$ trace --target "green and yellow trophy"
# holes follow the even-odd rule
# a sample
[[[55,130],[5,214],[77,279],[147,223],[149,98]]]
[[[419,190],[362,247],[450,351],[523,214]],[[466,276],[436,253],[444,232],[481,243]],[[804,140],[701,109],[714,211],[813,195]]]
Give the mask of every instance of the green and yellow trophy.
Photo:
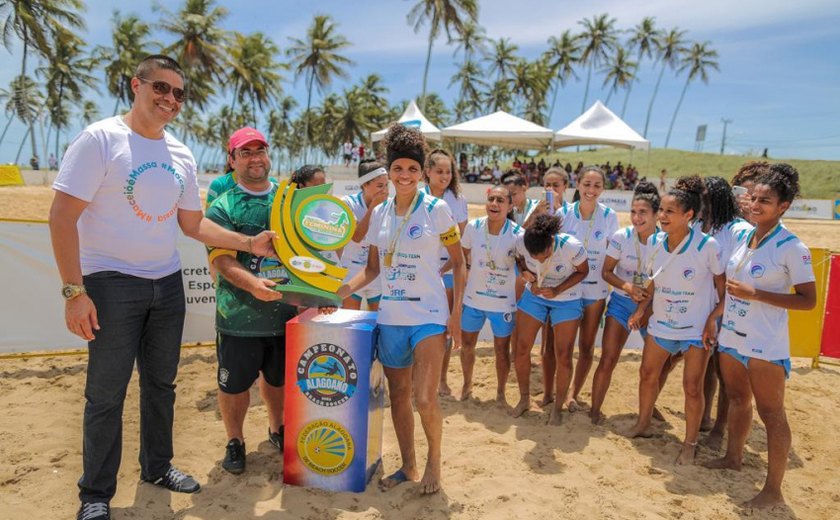
[[[270,227],[276,234],[274,245],[279,258],[289,275],[288,281],[277,285],[276,289],[283,293],[283,301],[292,305],[311,307],[342,304],[336,293],[347,273],[347,269],[340,267],[330,257],[337,259],[337,253],[330,253],[343,248],[353,236],[356,224],[354,216],[349,206],[339,199],[330,195],[331,183],[299,189],[296,184],[285,180],[280,183],[271,208]]]

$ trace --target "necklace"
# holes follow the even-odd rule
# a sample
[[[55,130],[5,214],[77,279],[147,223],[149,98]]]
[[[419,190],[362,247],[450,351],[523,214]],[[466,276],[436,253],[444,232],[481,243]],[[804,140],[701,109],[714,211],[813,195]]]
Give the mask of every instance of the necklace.
[[[656,272],[651,274],[645,285],[647,287],[666,269],[679,253],[686,243],[693,235],[693,230],[690,229],[689,231],[675,249]],[[652,270],[653,263],[659,251],[663,249],[668,239],[667,234],[666,234],[665,238],[658,246],[648,264],[648,273]]]
[[[549,271],[548,266],[550,264],[552,255],[553,255],[553,250],[556,245],[557,238],[555,234],[552,244],[552,253],[545,261],[538,263],[537,284],[537,288],[542,288],[543,282]]]
[[[487,265],[490,270],[496,270],[497,267],[494,258],[496,257],[495,253],[491,249],[491,245],[489,227],[489,219],[485,219],[485,225],[484,230],[486,247],[485,249],[487,260]],[[498,239],[497,240],[496,248],[497,250],[501,241],[501,236],[505,230],[506,224],[504,224],[497,235]]]
[[[420,195],[419,189],[415,194],[395,234],[391,240],[389,246],[384,255],[384,265],[389,268],[392,267],[393,259],[401,234],[411,215],[414,207]],[[396,220],[396,196],[392,201],[395,222]]]

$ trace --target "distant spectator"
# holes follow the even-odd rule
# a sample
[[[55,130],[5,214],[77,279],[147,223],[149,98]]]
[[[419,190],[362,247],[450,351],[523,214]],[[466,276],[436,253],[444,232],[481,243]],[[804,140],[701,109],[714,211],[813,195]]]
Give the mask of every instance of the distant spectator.
[[[54,154],[50,153],[48,160],[48,165],[50,170],[57,170],[58,164],[58,162]]]
[[[662,168],[660,174],[659,192],[664,193],[666,189],[666,182],[665,180],[667,176],[667,170],[664,168]]]
[[[358,148],[358,160],[361,161],[365,159],[366,155],[366,151],[365,147],[363,143],[360,143],[360,144]]]
[[[343,145],[343,152],[344,166],[349,167],[352,159],[353,151],[353,145],[350,141],[346,141]]]
[[[502,172],[500,167],[498,161],[494,161],[494,164],[492,172],[493,182],[498,185],[500,183],[501,175],[502,177]]]
[[[39,170],[40,168],[38,155],[33,155],[35,156],[32,156],[29,162],[30,166],[33,170]]]

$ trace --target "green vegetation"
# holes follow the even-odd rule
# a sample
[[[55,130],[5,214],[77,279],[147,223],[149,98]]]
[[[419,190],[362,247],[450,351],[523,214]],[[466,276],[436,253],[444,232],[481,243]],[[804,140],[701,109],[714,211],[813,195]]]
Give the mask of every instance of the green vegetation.
[[[545,160],[551,165],[557,158],[564,164],[569,161],[573,167],[580,161],[586,164],[604,164],[608,162],[613,166],[619,161],[626,165],[630,162],[638,168],[641,175],[658,184],[659,173],[663,168],[667,170],[668,178],[674,178],[695,173],[702,176],[720,176],[729,180],[745,162],[762,159],[755,157],[751,157],[690,152],[668,149],[652,149],[650,153],[642,151],[632,151],[614,148],[602,148],[594,150],[566,151],[552,153]],[[840,161],[787,159],[771,157],[768,162],[788,162],[799,170],[803,198],[840,199]]]

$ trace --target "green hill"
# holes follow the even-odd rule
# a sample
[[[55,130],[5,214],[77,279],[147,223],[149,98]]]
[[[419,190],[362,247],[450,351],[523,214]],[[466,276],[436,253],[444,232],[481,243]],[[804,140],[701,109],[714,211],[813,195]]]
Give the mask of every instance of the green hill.
[[[549,155],[551,165],[557,157],[563,164],[570,162],[574,167],[579,160],[586,164],[603,164],[608,161],[613,165],[620,161],[625,165],[632,162],[642,175],[658,184],[658,176],[662,168],[667,169],[669,179],[696,173],[702,176],[718,175],[729,180],[745,162],[759,159],[754,157],[689,152],[671,149],[654,149],[649,152],[627,150],[615,148],[603,148],[592,150],[581,148],[580,152],[568,151],[556,152]],[[786,159],[771,157],[768,162],[788,162],[799,170],[803,198],[828,199],[840,199],[840,161]]]

